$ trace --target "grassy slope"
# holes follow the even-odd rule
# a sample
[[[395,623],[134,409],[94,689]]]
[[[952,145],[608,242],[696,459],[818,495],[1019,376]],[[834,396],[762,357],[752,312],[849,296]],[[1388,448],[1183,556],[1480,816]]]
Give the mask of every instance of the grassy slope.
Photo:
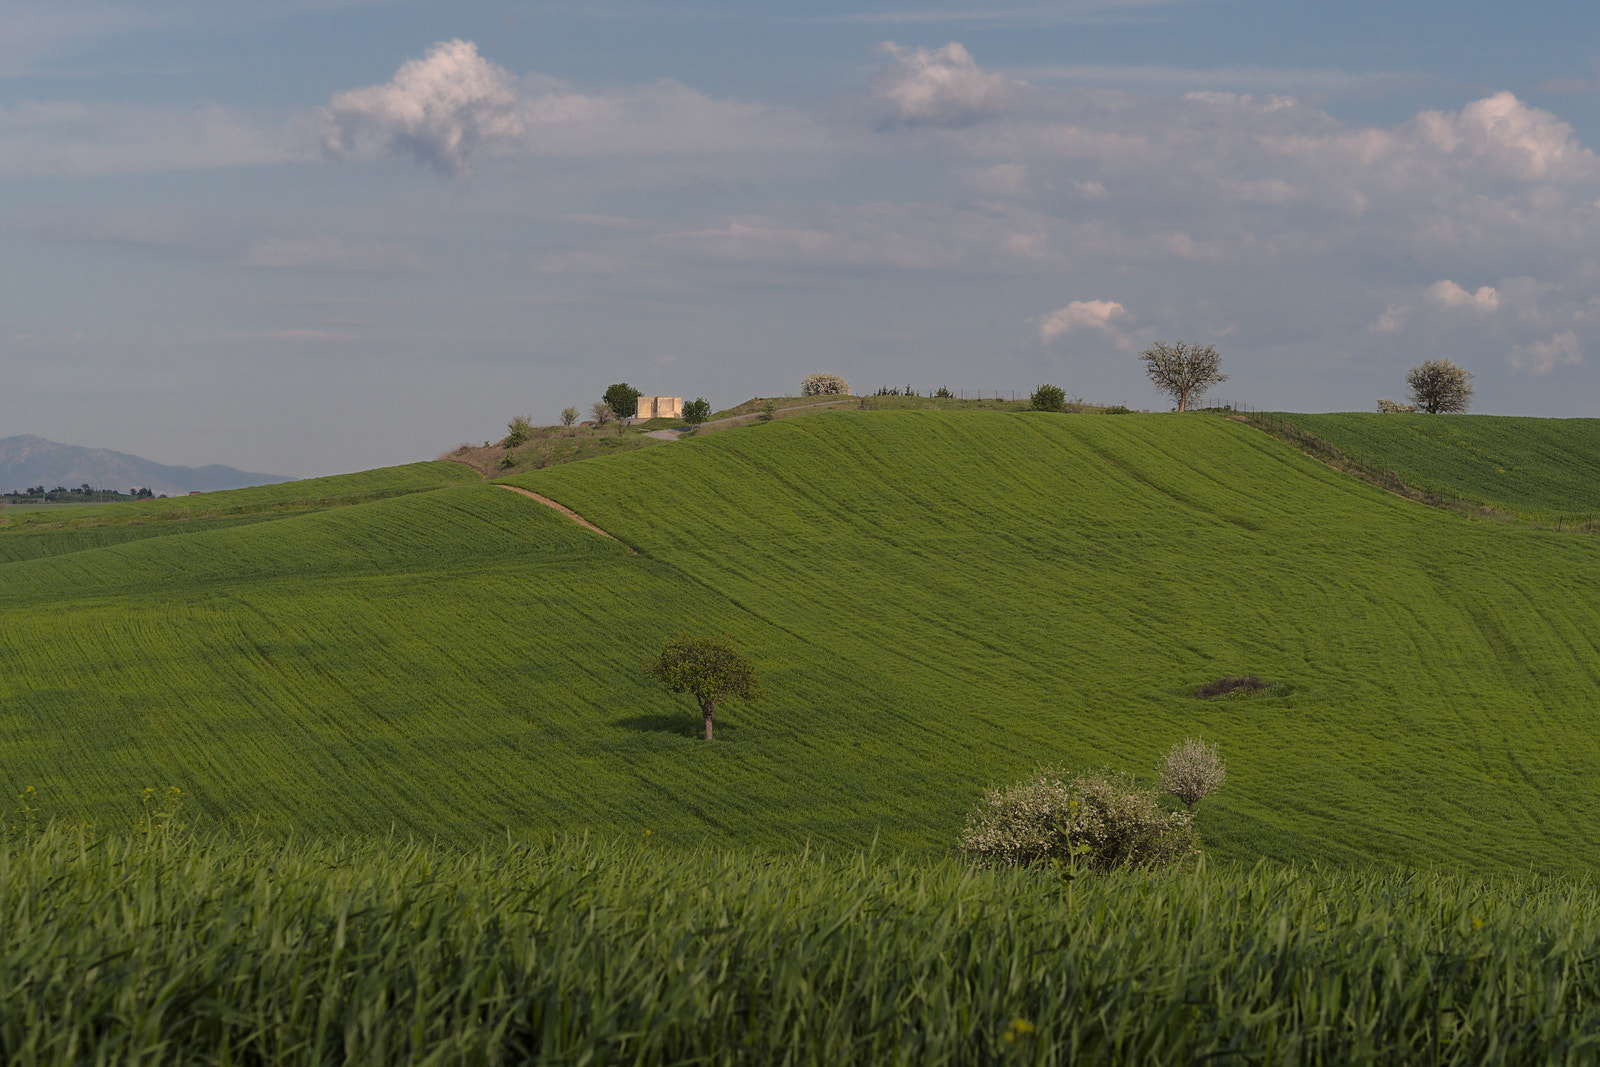
[[[1592,714],[1600,557],[1591,539],[1465,523],[1344,478],[1248,428],[1208,418],[849,412],[789,420],[516,478],[569,505],[640,550],[633,556],[525,499],[481,483],[262,523],[0,565],[0,765],[11,785],[37,784],[47,813],[116,818],[141,786],[183,785],[197,816],[332,833],[399,827],[469,841],[500,830],[575,826],[779,847],[805,838],[936,852],[950,841],[984,785],[1021,776],[1038,759],[1148,771],[1161,750],[1188,733],[1220,741],[1230,761],[1230,784],[1203,808],[1200,827],[1220,856],[1430,861],[1583,870],[1599,835]],[[686,701],[643,687],[637,664],[677,628],[729,632],[758,659],[772,697],[720,715],[717,744],[696,743]],[[1220,674],[1244,670],[1287,682],[1280,696],[1199,704],[1187,693]]]
[[[1441,416],[1335,413],[1285,416],[1290,422],[1331,443],[1357,462],[1396,472],[1417,488],[1448,494],[1540,521],[1600,516],[1600,419],[1559,420],[1515,417],[1460,415]]]
[[[34,509],[0,512],[0,535],[32,530],[102,530],[93,536],[59,540],[52,546],[37,540],[39,554],[60,554],[62,544],[72,545],[67,551],[176,532],[164,526],[151,531],[151,524],[269,515],[280,515],[345,506],[430,490],[480,480],[477,474],[459,464],[435,460],[356,473],[170,498],[102,505],[76,505],[69,509]],[[0,560],[23,558],[31,552],[14,546],[23,543],[10,536],[0,542]],[[102,529],[115,526],[134,528],[117,535]]]

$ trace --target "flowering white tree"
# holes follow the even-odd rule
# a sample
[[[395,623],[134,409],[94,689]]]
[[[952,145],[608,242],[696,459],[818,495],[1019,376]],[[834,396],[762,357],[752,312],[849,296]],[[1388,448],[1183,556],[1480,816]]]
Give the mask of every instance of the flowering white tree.
[[[815,373],[806,376],[802,381],[802,396],[835,395],[850,395],[850,386],[846,380],[836,375],[823,373]]]
[[[1198,345],[1180,341],[1172,346],[1159,341],[1138,357],[1146,364],[1146,373],[1156,386],[1175,400],[1179,411],[1186,411],[1190,400],[1197,400],[1214,385],[1227,381],[1229,376],[1220,372],[1220,357],[1213,345]]]

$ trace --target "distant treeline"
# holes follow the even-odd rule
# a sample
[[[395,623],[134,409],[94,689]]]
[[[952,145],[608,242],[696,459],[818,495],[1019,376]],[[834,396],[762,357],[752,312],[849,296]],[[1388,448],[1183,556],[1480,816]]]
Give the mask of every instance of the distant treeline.
[[[111,489],[97,489],[84,482],[80,487],[70,488],[59,486],[47,490],[42,484],[23,490],[13,490],[0,496],[8,503],[100,503],[155,498],[156,494],[148,487],[135,487],[124,493]]]

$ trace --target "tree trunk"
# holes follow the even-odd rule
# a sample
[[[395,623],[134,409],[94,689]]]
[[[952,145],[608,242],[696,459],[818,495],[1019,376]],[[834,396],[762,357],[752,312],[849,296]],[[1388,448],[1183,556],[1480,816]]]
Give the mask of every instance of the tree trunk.
[[[703,705],[704,729],[704,739],[709,742],[713,739],[713,725],[714,703],[709,702]]]

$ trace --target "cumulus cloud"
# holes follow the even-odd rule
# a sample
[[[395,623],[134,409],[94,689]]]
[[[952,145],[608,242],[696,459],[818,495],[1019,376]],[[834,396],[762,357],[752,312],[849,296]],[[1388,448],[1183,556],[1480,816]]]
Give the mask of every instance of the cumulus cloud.
[[[1403,328],[1412,311],[1411,305],[1390,303],[1382,314],[1369,326],[1369,330],[1380,333],[1390,333],[1397,332]]]
[[[1545,375],[1558,367],[1580,365],[1584,362],[1582,351],[1576,333],[1570,330],[1555,334],[1546,341],[1536,341],[1514,347],[1508,355],[1508,361],[1514,369],[1536,375]]]
[[[1422,142],[1447,155],[1488,163],[1509,176],[1526,180],[1545,179],[1592,180],[1600,176],[1600,160],[1573,139],[1571,126],[1547,112],[1527,106],[1507,91],[1471,103],[1452,115],[1435,111],[1422,112],[1412,123],[1413,130]]]
[[[321,148],[329,157],[407,155],[449,177],[465,174],[472,154],[521,145],[526,133],[515,79],[503,69],[479,56],[475,43],[456,39],[434,45],[422,60],[406,60],[389,83],[337,93],[322,111]]]
[[[1120,302],[1101,300],[1075,301],[1042,317],[1039,326],[1040,342],[1047,344],[1060,336],[1084,329],[1096,330],[1120,340],[1122,335],[1112,323],[1126,317],[1126,310]]]
[[[337,93],[317,115],[318,150],[324,157],[410,157],[449,178],[467,175],[476,156],[519,154],[562,157],[640,154],[697,156],[818,150],[827,140],[822,127],[795,110],[714,99],[671,80],[604,93],[583,93],[557,79],[533,75],[518,78],[480,55],[473,41],[452,40],[434,45],[423,59],[405,61],[389,83]]]
[[[1500,295],[1494,287],[1482,286],[1471,293],[1453,281],[1446,279],[1435,282],[1428,290],[1428,297],[1440,306],[1451,309],[1470,309],[1482,312],[1492,312],[1498,309],[1500,304]]]
[[[1015,103],[1019,84],[1000,73],[984,73],[961,44],[953,42],[933,51],[923,47],[909,49],[887,41],[878,48],[890,57],[890,65],[871,82],[871,97],[885,125],[966,127],[1005,111]]]

